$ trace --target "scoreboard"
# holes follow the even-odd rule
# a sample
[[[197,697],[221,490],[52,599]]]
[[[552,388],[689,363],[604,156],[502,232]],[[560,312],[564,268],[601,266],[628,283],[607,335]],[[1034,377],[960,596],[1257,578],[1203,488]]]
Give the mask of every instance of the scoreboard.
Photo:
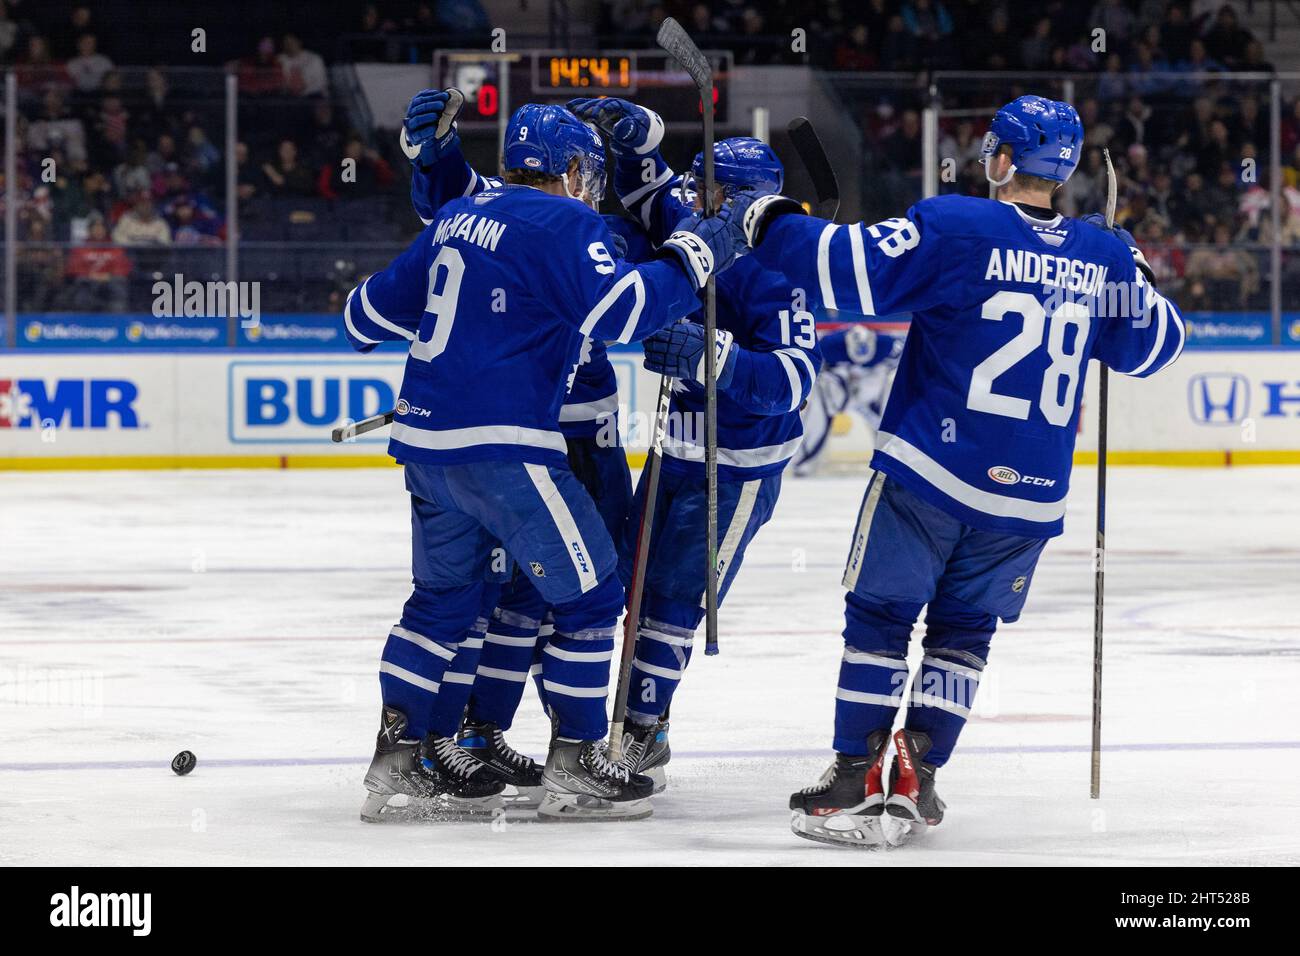
[[[594,53],[538,49],[509,55],[456,50],[440,51],[434,53],[434,82],[439,88],[456,87],[466,95],[466,103],[457,122],[469,128],[493,126],[502,123],[502,115],[527,102],[560,103],[580,96],[615,96],[631,99],[660,114],[668,126],[699,123],[702,114],[699,96],[687,73],[662,50],[605,51]],[[728,88],[733,58],[731,52],[707,52],[715,71],[714,107],[716,123],[723,128],[729,123]]]

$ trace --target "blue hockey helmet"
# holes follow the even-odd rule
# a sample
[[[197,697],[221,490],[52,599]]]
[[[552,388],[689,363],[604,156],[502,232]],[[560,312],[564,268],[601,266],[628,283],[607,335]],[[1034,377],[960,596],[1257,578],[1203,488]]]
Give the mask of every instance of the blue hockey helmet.
[[[998,110],[984,139],[982,151],[987,177],[994,186],[1004,185],[1017,172],[1060,183],[1066,182],[1077,166],[1083,142],[1084,132],[1078,112],[1070,104],[1034,95],[1024,95]],[[993,181],[988,170],[988,160],[995,156],[1002,146],[1011,146],[1011,170],[1001,181]]]
[[[774,150],[766,143],[756,138],[743,136],[724,139],[715,143],[713,148],[715,181],[729,191],[748,188],[779,193],[783,187],[784,169]],[[689,179],[683,184],[687,191],[694,193],[698,182],[702,182],[704,174],[704,157],[701,151],[695,156]]]
[[[603,199],[606,179],[604,143],[599,133],[564,107],[556,105],[526,104],[515,111],[506,130],[503,163],[504,169],[524,169],[560,177],[566,174],[573,160],[577,158],[581,186],[577,195],[569,194],[577,199],[584,193],[593,206]]]

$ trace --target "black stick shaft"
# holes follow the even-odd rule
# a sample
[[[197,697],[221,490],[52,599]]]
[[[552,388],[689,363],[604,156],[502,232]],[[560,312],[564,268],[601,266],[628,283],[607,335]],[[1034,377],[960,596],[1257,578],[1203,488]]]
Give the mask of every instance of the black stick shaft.
[[[625,721],[631,668],[635,653],[648,559],[658,491],[663,438],[667,425],[671,394],[671,380],[664,375],[661,379],[655,414],[653,441],[647,455],[644,477],[645,493],[633,565],[632,581],[624,627],[619,671],[612,713],[609,749],[611,760],[621,760],[623,728]]]

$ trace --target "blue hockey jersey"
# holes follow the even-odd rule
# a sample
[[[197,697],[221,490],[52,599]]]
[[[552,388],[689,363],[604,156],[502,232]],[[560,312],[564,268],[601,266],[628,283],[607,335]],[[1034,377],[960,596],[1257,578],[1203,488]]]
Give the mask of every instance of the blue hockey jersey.
[[[804,432],[799,412],[822,364],[813,316],[785,277],[747,256],[716,277],[717,327],[733,333],[738,365],[727,388],[718,390],[717,411],[718,473],[720,480],[748,480],[781,472],[798,448]],[[616,163],[614,183],[626,209],[644,226],[652,241],[663,242],[681,219],[693,212],[681,191],[681,178],[674,175],[657,153]],[[694,474],[703,470],[705,389],[696,382],[676,382],[664,445],[663,469],[670,473]],[[640,180],[647,161],[655,163],[647,182]],[[703,323],[703,312],[698,308],[690,318]]]
[[[1187,335],[1179,311],[1144,279],[1126,245],[1106,231],[1068,218],[1036,219],[1013,204],[971,197],[944,196],[920,201],[904,217],[873,224],[838,225],[794,214],[778,218],[751,257],[807,289],[824,306],[875,315],[914,313],[871,464],[954,517],[978,529],[1039,537],[1061,533],[1088,358],[1097,358],[1119,373],[1146,377],[1175,361]]]
[[[635,342],[696,307],[696,294],[682,266],[672,256],[635,266],[612,255],[609,229],[598,214],[577,200],[550,195],[531,187],[505,185],[443,203],[419,237],[388,268],[368,278],[350,293],[344,311],[345,332],[353,346],[364,353],[383,340],[407,339],[411,343],[388,450],[397,460],[444,464],[493,459],[508,459],[564,467],[567,446],[559,426],[560,408],[578,369],[585,340]]]
[[[617,414],[619,402],[616,373],[610,361],[603,340],[589,340],[582,348],[577,371],[560,412],[560,430],[568,438],[592,438],[602,433],[618,439]],[[411,191],[413,207],[427,226],[441,206],[452,199],[474,195],[484,190],[501,186],[504,182],[497,178],[480,176],[466,161],[460,148],[452,149],[437,163],[427,169],[413,168]],[[630,249],[620,257],[636,263],[649,258],[644,238],[633,236],[617,217],[605,216],[605,220],[612,233],[619,233]],[[610,252],[618,258],[618,251],[611,246]]]

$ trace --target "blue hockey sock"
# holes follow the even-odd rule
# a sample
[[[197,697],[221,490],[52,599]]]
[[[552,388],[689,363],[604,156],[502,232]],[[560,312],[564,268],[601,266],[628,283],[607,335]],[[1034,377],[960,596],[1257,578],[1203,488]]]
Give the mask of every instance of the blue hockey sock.
[[[438,693],[445,671],[456,656],[457,644],[436,641],[399,625],[391,630],[382,655],[379,674],[383,704],[404,713],[408,719],[407,736],[412,739],[421,739],[429,733],[434,717]]]
[[[558,719],[558,736],[576,740],[598,740],[605,736],[608,724],[606,702],[610,668],[614,644],[614,627],[587,630],[573,635],[556,632],[551,636],[542,654],[542,684],[546,693],[546,703]]]
[[[430,718],[429,730],[437,735],[447,737],[454,736],[460,727],[471,694],[475,688],[475,676],[484,644],[484,634],[488,623],[486,618],[479,618],[456,649],[456,655],[443,674]]]
[[[868,754],[867,739],[874,730],[891,728],[899,708],[903,704],[908,671],[905,659],[876,652],[866,652],[847,645],[843,654],[836,693],[834,751],[851,756],[862,756]]]
[[[490,722],[505,730],[510,728],[520,704],[538,642],[540,620],[499,609],[494,615],[485,635],[469,712],[470,719],[476,722]]]
[[[920,669],[913,681],[906,722],[907,729],[926,733],[931,741],[931,748],[923,758],[925,762],[940,766],[947,762],[969,715],[979,683],[980,670],[969,662],[951,659],[941,651],[935,651],[924,658]]]
[[[694,630],[643,618],[638,633],[636,648],[629,681],[627,717],[634,722],[646,724],[655,722],[668,709],[673,695],[680,682],[691,655],[694,636]]]

